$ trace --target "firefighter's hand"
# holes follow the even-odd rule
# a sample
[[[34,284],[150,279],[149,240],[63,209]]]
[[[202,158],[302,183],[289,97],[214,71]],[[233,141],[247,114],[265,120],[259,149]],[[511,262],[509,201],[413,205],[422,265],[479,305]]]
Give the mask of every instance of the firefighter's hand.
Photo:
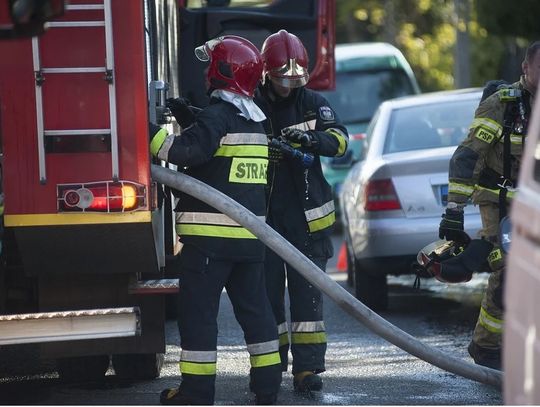
[[[314,143],[313,136],[308,132],[303,131],[299,129],[290,128],[282,129],[282,134],[288,141],[299,144],[304,147],[312,147]]]
[[[459,242],[464,240],[466,235],[464,231],[464,217],[463,208],[459,207],[455,208],[447,208],[445,212],[442,216],[442,219],[439,226],[439,239],[445,239],[449,241],[455,241]]]
[[[190,107],[191,107],[189,100],[185,98],[180,97],[178,98],[170,98],[166,100],[166,105],[170,110],[172,114],[180,126],[183,128],[189,127],[195,120],[195,115]]]

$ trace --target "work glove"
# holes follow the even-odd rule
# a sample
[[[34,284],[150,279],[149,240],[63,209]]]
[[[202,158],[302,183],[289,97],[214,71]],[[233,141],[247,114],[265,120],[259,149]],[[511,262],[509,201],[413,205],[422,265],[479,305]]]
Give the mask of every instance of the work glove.
[[[303,131],[299,129],[293,128],[287,128],[282,130],[282,134],[285,138],[287,140],[291,142],[299,144],[303,147],[309,147],[307,148],[313,147],[314,143],[314,139],[311,133]]]
[[[442,219],[439,226],[439,239],[445,239],[449,241],[462,242],[466,240],[467,236],[464,230],[464,217],[463,208],[459,207],[454,208],[447,208],[445,212],[442,216]]]
[[[177,98],[170,98],[166,100],[166,105],[169,109],[179,125],[183,128],[189,127],[195,120],[195,115],[192,109],[190,101],[185,98],[179,97]]]

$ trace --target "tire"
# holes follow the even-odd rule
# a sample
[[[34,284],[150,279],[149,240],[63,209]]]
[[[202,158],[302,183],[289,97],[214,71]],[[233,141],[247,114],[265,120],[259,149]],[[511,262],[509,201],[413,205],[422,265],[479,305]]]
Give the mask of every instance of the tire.
[[[112,363],[115,373],[119,378],[129,380],[151,380],[159,377],[164,360],[164,354],[158,353],[152,353],[148,354],[118,354],[112,356]]]
[[[355,296],[366,306],[375,311],[383,311],[388,309],[388,291],[387,278],[385,274],[371,274],[368,269],[360,267],[356,260],[355,281]]]
[[[57,359],[56,363],[57,367],[57,371],[61,380],[65,382],[103,381],[110,364],[110,357],[107,355],[96,355],[94,356],[90,356],[72,357]]]

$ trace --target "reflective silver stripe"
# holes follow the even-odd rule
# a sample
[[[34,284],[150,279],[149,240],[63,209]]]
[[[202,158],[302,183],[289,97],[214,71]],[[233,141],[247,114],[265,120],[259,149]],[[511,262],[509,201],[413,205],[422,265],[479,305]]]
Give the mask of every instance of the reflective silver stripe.
[[[181,361],[195,362],[204,363],[213,363],[217,361],[217,351],[196,351],[182,350],[181,355]]]
[[[253,344],[247,344],[247,349],[250,355],[258,355],[265,354],[278,351],[279,347],[279,340],[275,340]]]
[[[316,119],[312,119],[314,120],[311,120],[293,125],[287,127],[290,128],[295,129],[299,129],[305,131],[310,130],[314,130],[315,128],[316,123]]]
[[[268,140],[266,134],[256,133],[230,133],[221,138],[220,145],[268,145]]]
[[[305,216],[307,221],[309,222],[323,217],[335,211],[334,201],[333,200],[326,203],[320,207],[312,209],[305,211]]]
[[[214,225],[235,226],[239,226],[241,225],[226,215],[219,213],[190,212],[189,212],[177,212],[176,215],[176,224],[203,224]],[[265,221],[265,216],[258,216],[259,220]]]
[[[496,333],[501,333],[503,328],[503,321],[492,316],[482,307],[481,308],[479,318],[479,323],[485,328],[489,331]]]
[[[325,328],[324,321],[304,321],[302,322],[292,322],[291,324],[291,328],[292,332],[318,332],[325,331]]]
[[[339,130],[341,129],[331,127],[325,130],[327,132],[331,130],[333,132],[339,133],[339,135],[340,135],[346,140],[348,139],[343,131]]]
[[[278,335],[289,332],[288,331],[288,329],[287,322],[282,322],[284,323],[279,324],[277,328],[278,328]]]
[[[510,139],[512,144],[516,144],[521,145],[523,141],[523,136],[521,135],[512,134]]]
[[[477,127],[482,126],[491,130],[495,132],[496,136],[502,133],[502,127],[500,124],[493,120],[488,118],[475,118],[472,123],[470,127],[472,129]]]
[[[162,160],[167,161],[168,161],[168,155],[169,151],[172,146],[175,139],[175,135],[173,134],[169,134],[166,138],[158,152],[157,157]]]

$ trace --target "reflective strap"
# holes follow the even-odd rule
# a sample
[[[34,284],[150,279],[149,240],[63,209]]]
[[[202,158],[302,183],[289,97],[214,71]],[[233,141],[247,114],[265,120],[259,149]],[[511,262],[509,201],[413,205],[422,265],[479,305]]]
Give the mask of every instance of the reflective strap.
[[[512,134],[511,135],[510,139],[512,144],[518,145],[522,145],[523,143],[523,137],[522,135]]]
[[[267,171],[268,161],[267,157],[263,158],[239,157],[234,156],[232,159],[228,181],[234,183],[263,184],[267,184]]]
[[[288,327],[287,322],[282,322],[284,323],[279,324],[277,328],[278,328],[278,334],[280,335],[288,332]]]
[[[292,322],[291,325],[291,329],[293,333],[298,332],[318,332],[325,331],[325,328],[324,321],[304,321],[300,322]]]
[[[164,161],[168,161],[168,155],[171,148],[174,142],[176,136],[172,134],[171,134],[166,137],[166,138],[157,155],[158,158]]]
[[[316,119],[315,119],[293,125],[286,127],[288,128],[295,129],[299,129],[303,131],[314,130],[316,125]]]
[[[325,131],[336,138],[339,144],[337,153],[335,154],[338,156],[342,156],[345,152],[347,148],[348,144],[348,139],[345,135],[340,129],[334,128],[329,128],[325,130]]]
[[[237,157],[241,156],[256,157],[268,158],[268,146],[250,145],[249,146],[243,145],[235,146],[237,145],[225,145],[218,148],[214,154],[215,157],[219,156],[224,157]]]
[[[181,353],[181,358],[180,356],[181,361],[193,362],[204,363],[211,362],[215,363],[217,360],[217,351],[196,351],[182,350]]]
[[[159,151],[160,150],[168,135],[168,131],[165,129],[161,129],[154,135],[151,141],[150,146],[150,151],[153,156],[157,156]]]
[[[213,225],[240,226],[240,224],[235,221],[228,216],[220,213],[196,212],[178,212],[176,215],[176,224],[187,223],[194,224],[192,223]],[[265,223],[265,216],[258,216],[256,217]]]
[[[498,319],[492,316],[482,307],[481,308],[479,318],[479,324],[483,326],[487,330],[494,333],[502,333],[503,324],[503,320]]]
[[[477,185],[476,186],[477,190],[482,191],[484,191],[494,195],[494,196],[498,197],[500,192],[500,189],[491,189]],[[507,188],[506,198],[509,199],[513,199],[515,195],[516,190],[512,190]]]
[[[448,188],[448,192],[451,193],[468,196],[472,195],[474,191],[474,187],[473,187],[469,185],[452,182],[450,182]]]
[[[185,235],[200,236],[210,237],[227,238],[250,239],[257,239],[253,234],[243,227],[234,227],[210,225],[179,224],[176,224],[176,231],[179,236]]]
[[[181,373],[197,375],[216,375],[216,369],[217,351],[196,351],[182,350],[181,354],[180,369]]]
[[[323,218],[314,221],[308,222],[309,231],[313,233],[324,229],[331,226],[335,223],[335,212],[332,212],[332,213]]]
[[[250,363],[252,368],[258,368],[275,365],[281,364],[280,354],[277,351],[272,353],[263,355],[258,355],[250,356]]]
[[[291,335],[291,342],[294,344],[322,344],[326,343],[326,332],[316,332],[310,333],[306,332],[296,333],[293,332]]]
[[[182,374],[203,375],[216,375],[216,363],[200,363],[180,361],[180,371]]]
[[[247,344],[247,349],[250,354],[251,355],[255,355],[266,354],[277,351],[279,346],[279,341],[277,340],[274,340],[270,341],[252,344]]]
[[[278,328],[279,344],[280,347],[289,344],[288,329],[288,327],[287,322],[282,322],[284,323],[279,324],[277,328]]]
[[[267,145],[268,141],[267,136],[261,133],[230,133],[221,138],[220,142],[220,146],[231,145],[250,145],[250,144],[263,146]]]
[[[493,120],[489,118],[475,118],[472,122],[470,126],[470,130],[471,129],[478,127],[483,127],[488,131],[495,135],[496,136],[500,135],[502,132],[502,127],[500,124]]]

